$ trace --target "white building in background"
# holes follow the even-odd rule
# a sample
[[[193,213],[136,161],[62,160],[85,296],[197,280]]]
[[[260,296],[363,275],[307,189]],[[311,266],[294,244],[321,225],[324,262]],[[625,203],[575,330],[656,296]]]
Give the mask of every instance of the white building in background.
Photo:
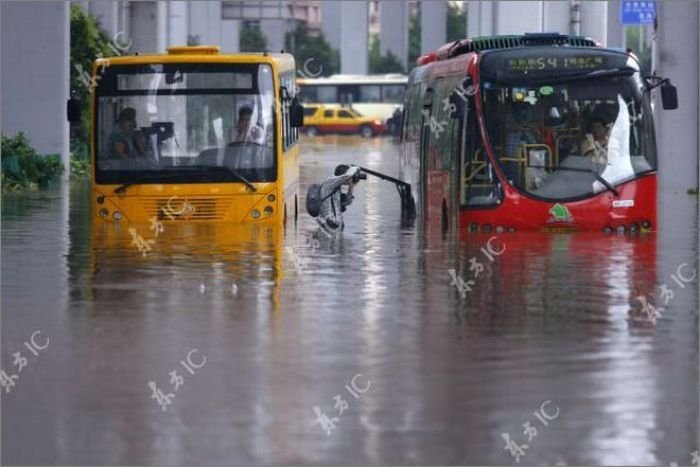
[[[556,32],[590,37],[599,42],[604,46],[608,45],[609,16],[609,1],[558,0],[514,1],[469,0],[467,4],[467,36],[522,34],[528,32]],[[618,23],[619,9],[618,5],[617,15],[611,17],[610,29],[616,38],[621,36],[622,26]],[[619,0],[615,0],[610,2],[619,4]]]
[[[321,29],[321,0],[231,0],[185,1],[181,0],[165,1],[123,1],[75,1],[100,22],[102,26],[113,38],[117,34],[122,42],[134,41],[130,52],[151,53],[162,53],[169,45],[204,44],[219,45],[223,52],[239,52],[239,35],[241,27],[258,27],[266,37],[269,51],[283,50],[285,33],[292,31],[299,21],[305,23],[313,34]]]

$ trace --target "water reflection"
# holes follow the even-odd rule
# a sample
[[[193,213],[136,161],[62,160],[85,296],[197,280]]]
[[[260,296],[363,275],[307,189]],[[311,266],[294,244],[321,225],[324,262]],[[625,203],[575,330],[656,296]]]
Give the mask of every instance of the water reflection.
[[[680,227],[657,235],[605,236],[595,233],[547,234],[530,232],[496,235],[507,250],[490,261],[481,250],[492,236],[482,234],[444,235],[438,231],[401,227],[396,188],[371,177],[357,186],[356,199],[347,212],[346,230],[336,238],[311,241],[316,225],[306,214],[286,228],[167,223],[146,257],[137,250],[128,229],[135,228],[147,239],[155,237],[148,225],[92,223],[87,185],[73,184],[70,195],[56,193],[3,208],[2,369],[12,368],[11,351],[36,327],[51,337],[51,350],[31,367],[14,392],[2,395],[3,462],[10,464],[309,464],[513,464],[513,459],[504,448],[502,434],[506,431],[522,442],[522,425],[546,399],[561,408],[561,415],[539,434],[521,464],[641,464],[685,462],[698,437],[697,279],[677,294],[655,326],[639,327],[627,322],[630,301],[639,295],[652,296],[679,263],[697,258],[696,225],[685,225],[697,205],[685,198],[673,201],[675,212],[663,211],[666,224]],[[397,173],[397,156],[389,141],[327,136],[323,142],[305,141],[301,191],[332,174],[338,163],[353,163],[391,174]],[[167,386],[167,374],[192,347],[207,355],[207,365],[181,389],[166,413],[149,397],[148,380]],[[330,437],[314,423],[314,405],[332,411],[334,398],[357,372],[371,378],[373,388],[352,404]],[[451,281],[449,269],[475,284],[463,299]],[[474,279],[472,257],[483,263],[484,270]],[[289,251],[304,265],[299,270]]]

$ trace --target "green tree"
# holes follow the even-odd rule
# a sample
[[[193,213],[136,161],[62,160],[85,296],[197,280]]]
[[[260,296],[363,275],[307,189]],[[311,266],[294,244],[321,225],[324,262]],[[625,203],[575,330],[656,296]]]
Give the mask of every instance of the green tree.
[[[408,69],[409,71],[416,66],[416,60],[421,54],[421,20],[420,9],[418,13],[411,16],[409,20],[408,45]]]
[[[262,52],[267,50],[267,39],[260,29],[257,27],[245,26],[240,30],[239,41],[240,52]]]
[[[642,74],[647,75],[651,74],[652,49],[650,42],[643,36],[640,44],[640,34],[644,35],[647,32],[638,26],[625,26],[625,35],[627,47],[632,49],[634,53],[640,60]],[[642,46],[640,51],[640,45]]]
[[[90,97],[94,86],[99,84],[92,76],[92,64],[96,58],[113,56],[121,53],[122,49],[121,45],[111,41],[106,32],[102,30],[98,21],[89,15],[80,7],[76,5],[71,5],[70,34],[70,84],[72,97],[79,98],[82,104],[82,118],[79,124],[71,126],[71,150],[74,155],[87,158],[90,118]]]
[[[447,7],[447,17],[446,36],[447,42],[451,42],[457,40],[465,38],[466,34],[466,11],[455,4],[450,2]]]
[[[338,73],[340,69],[340,59],[339,52],[331,47],[321,32],[315,37],[310,34],[307,26],[302,23],[298,23],[296,28],[292,31],[285,34],[285,49],[295,56],[297,68],[301,70],[302,77],[328,76]]]
[[[369,61],[369,73],[404,73],[405,71],[402,64],[396,55],[389,51],[385,55],[381,55],[379,38],[374,34],[370,40]]]

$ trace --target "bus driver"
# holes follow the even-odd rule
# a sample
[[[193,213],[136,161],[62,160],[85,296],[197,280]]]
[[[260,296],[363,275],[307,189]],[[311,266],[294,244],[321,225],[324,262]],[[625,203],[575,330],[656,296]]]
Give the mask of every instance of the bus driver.
[[[144,157],[146,153],[146,148],[144,136],[141,132],[137,130],[136,117],[136,112],[134,108],[130,107],[126,107],[120,111],[115,127],[110,134],[108,141],[110,157],[112,159],[118,159],[127,160],[139,157]]]

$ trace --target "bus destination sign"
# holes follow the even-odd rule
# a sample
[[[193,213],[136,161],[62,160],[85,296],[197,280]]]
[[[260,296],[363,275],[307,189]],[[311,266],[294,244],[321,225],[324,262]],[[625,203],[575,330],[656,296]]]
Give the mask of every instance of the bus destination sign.
[[[545,56],[510,58],[506,62],[508,71],[513,72],[521,72],[526,74],[530,72],[551,71],[557,70],[588,71],[606,67],[606,56],[596,56],[589,55],[581,56],[551,56]]]

